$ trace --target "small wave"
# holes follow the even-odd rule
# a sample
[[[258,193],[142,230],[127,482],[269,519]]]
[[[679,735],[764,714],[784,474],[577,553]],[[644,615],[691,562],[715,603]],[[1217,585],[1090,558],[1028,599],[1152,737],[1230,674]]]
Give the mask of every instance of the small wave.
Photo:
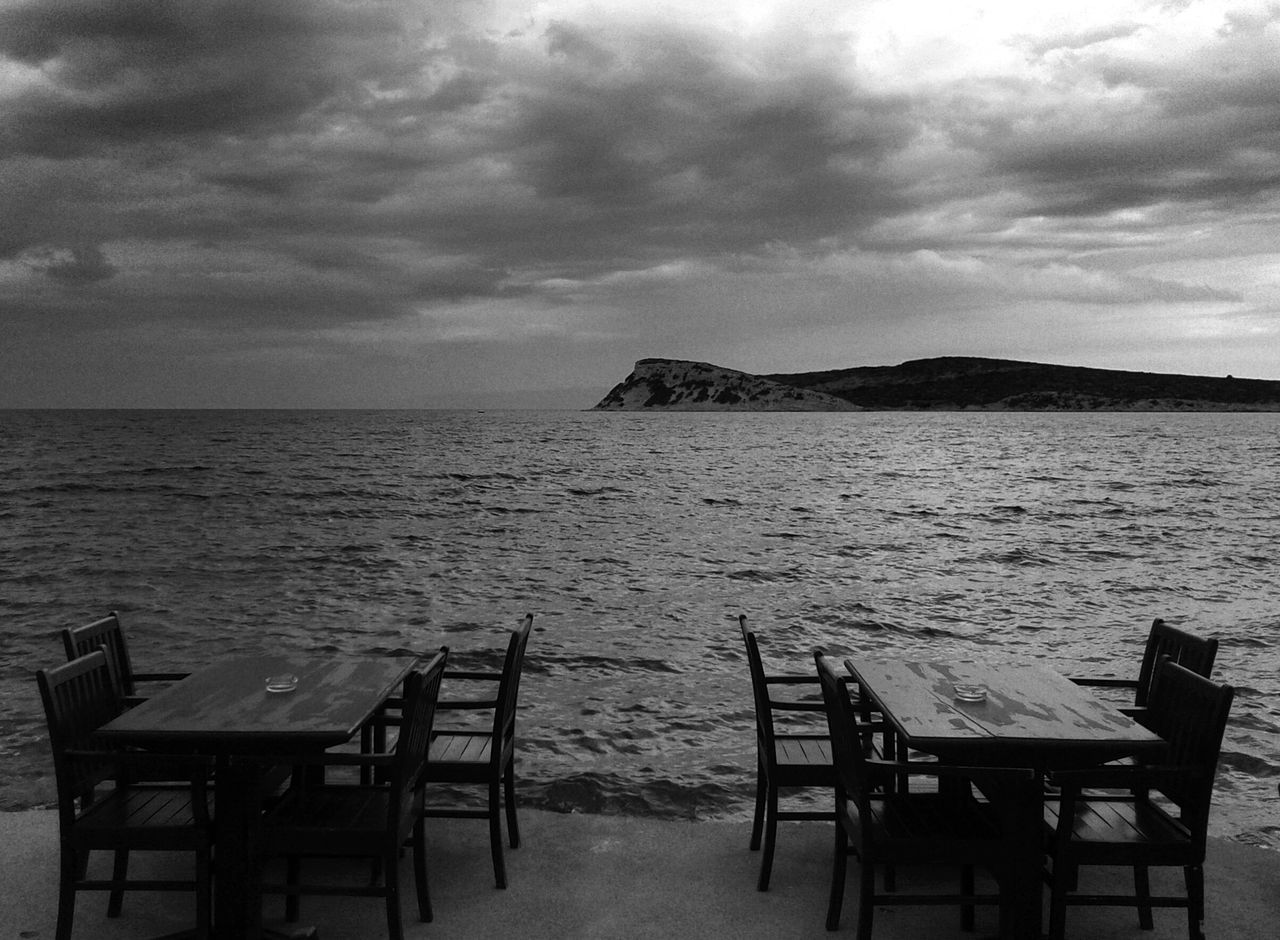
[[[1022,567],[1029,566],[1047,566],[1055,564],[1055,559],[1026,548],[1016,548],[1006,551],[981,553],[972,560],[978,563],[992,563]]]
[[[585,772],[542,783],[522,784],[522,801],[539,808],[557,812],[614,815],[636,815],[672,819],[705,819],[723,817],[727,812],[739,811],[742,804],[750,797],[752,782],[744,777],[740,768],[731,768],[738,779],[731,783],[706,782],[690,783],[672,779],[637,780],[607,773]]]
[[[1252,776],[1265,777],[1280,776],[1280,767],[1275,763],[1257,755],[1224,749],[1221,753],[1219,763],[1219,772],[1228,769]]]

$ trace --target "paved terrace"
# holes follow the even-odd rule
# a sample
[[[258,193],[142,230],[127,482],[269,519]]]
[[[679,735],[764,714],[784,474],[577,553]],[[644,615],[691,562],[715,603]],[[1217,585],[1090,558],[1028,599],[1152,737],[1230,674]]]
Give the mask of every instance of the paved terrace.
[[[755,891],[759,855],[746,850],[750,826],[745,823],[687,823],[628,817],[554,814],[527,810],[521,812],[522,848],[507,853],[509,888],[502,892],[493,887],[485,823],[467,820],[429,820],[431,883],[436,918],[430,925],[418,922],[408,875],[404,908],[407,938],[557,938],[731,938],[737,940],[823,937],[830,867],[831,826],[821,823],[782,823],[770,892]],[[51,810],[0,814],[0,938],[43,940],[54,937],[57,875],[57,819]],[[1210,940],[1253,940],[1275,937],[1280,929],[1280,853],[1216,840],[1209,845],[1206,932]],[[195,908],[190,895],[127,894],[122,918],[105,918],[106,894],[80,894],[74,938],[146,938],[189,926]],[[980,908],[976,934],[963,934],[955,908],[877,908],[874,934],[877,940],[901,940],[988,937],[996,932],[995,911]],[[383,899],[305,897],[302,921],[318,926],[321,940],[361,940],[386,937]],[[1140,931],[1133,910],[1069,910],[1068,936],[1086,940],[1186,938],[1185,915],[1177,910],[1155,911],[1155,932]],[[856,867],[852,862],[841,931],[831,936],[853,936],[856,917]],[[901,891],[937,876],[899,872]],[[141,852],[130,866],[139,875],[159,862]],[[1180,888],[1180,872],[1152,874],[1156,891],[1169,877]],[[281,898],[269,898],[268,922],[279,916]]]

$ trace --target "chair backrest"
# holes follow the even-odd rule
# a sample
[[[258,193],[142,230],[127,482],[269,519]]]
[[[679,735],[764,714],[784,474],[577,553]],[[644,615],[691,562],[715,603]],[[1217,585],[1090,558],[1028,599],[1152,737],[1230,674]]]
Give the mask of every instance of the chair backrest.
[[[136,693],[133,670],[126,639],[121,627],[117,611],[111,611],[107,616],[81,627],[63,629],[61,633],[67,661],[71,661],[101,648],[106,652],[110,666],[115,670],[124,695],[131,696]]]
[[[1211,674],[1218,647],[1218,639],[1197,636],[1170,625],[1160,619],[1155,619],[1149,633],[1139,674],[1134,704],[1139,707],[1148,706],[1153,684],[1157,681],[1157,666],[1162,658],[1166,658],[1207,679]]]
[[[506,744],[514,740],[518,695],[524,656],[532,626],[533,614],[526,614],[520,626],[512,630],[505,657],[494,712],[493,741],[493,759],[499,762]]]
[[[74,819],[76,799],[91,799],[94,786],[109,776],[113,768],[106,764],[73,758],[68,752],[73,749],[93,749],[93,733],[123,711],[123,699],[118,679],[104,650],[99,649],[57,667],[39,670],[36,676],[46,716],[50,745],[53,754],[60,818],[65,825]]]
[[[867,811],[867,799],[872,787],[864,749],[868,742],[858,729],[859,716],[857,708],[850,697],[845,679],[836,674],[822,648],[813,652],[822,693],[831,741],[833,759],[837,782],[837,792],[857,803],[860,813]]]
[[[419,785],[425,769],[441,682],[448,657],[448,647],[441,647],[439,651],[430,657],[423,656],[405,679],[403,714],[391,784],[397,800],[393,800],[393,815],[399,815],[400,810],[408,804],[409,795]]]
[[[740,628],[746,648],[752,686],[758,743],[763,753],[773,756],[775,747],[775,733],[770,695],[756,636],[748,627],[746,615],[739,615]]]
[[[1147,708],[1149,727],[1167,741],[1168,749],[1162,763],[1178,769],[1157,788],[1181,810],[1183,822],[1201,842],[1206,838],[1209,809],[1223,737],[1234,695],[1234,687],[1214,682],[1169,659],[1163,659],[1156,665],[1156,678]]]

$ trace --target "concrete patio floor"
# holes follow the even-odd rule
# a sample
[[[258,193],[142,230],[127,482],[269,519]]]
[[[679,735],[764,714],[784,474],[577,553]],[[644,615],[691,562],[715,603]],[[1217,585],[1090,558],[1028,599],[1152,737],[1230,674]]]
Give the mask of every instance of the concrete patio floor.
[[[830,826],[822,823],[782,823],[770,892],[755,891],[759,854],[747,851],[747,823],[683,822],[614,816],[568,815],[522,810],[522,848],[507,852],[508,889],[494,889],[484,822],[430,819],[430,884],[436,919],[430,924],[418,923],[410,878],[404,877],[404,910],[407,938],[655,938],[732,938],[736,940],[823,937],[830,872]],[[55,936],[58,826],[53,811],[38,810],[0,814],[0,937],[42,940]],[[1208,848],[1206,933],[1211,940],[1259,940],[1280,932],[1280,853],[1216,840]],[[105,918],[106,895],[82,893],[77,903],[75,938],[146,938],[188,926],[195,910],[190,895],[134,894],[126,897],[123,917]],[[877,940],[989,937],[996,932],[995,910],[979,909],[976,934],[962,933],[955,908],[885,907],[876,910],[874,934]],[[321,940],[361,940],[386,936],[383,899],[305,897],[302,922],[317,925]],[[1154,933],[1139,930],[1134,911],[1119,908],[1069,910],[1067,936],[1089,940],[1156,940],[1187,937],[1184,912],[1157,909]],[[853,936],[856,919],[856,864],[851,865],[840,935]],[[903,872],[898,890],[907,891],[953,875]],[[142,854],[130,865],[137,875],[166,861]],[[316,862],[330,874],[355,871],[350,863]],[[1166,879],[1180,890],[1180,872],[1155,874],[1156,891]],[[281,898],[267,900],[267,921],[279,920]]]

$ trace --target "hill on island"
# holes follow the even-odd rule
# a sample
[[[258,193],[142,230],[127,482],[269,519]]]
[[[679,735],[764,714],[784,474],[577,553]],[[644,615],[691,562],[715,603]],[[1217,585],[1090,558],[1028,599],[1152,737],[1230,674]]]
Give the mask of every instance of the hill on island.
[[[1124,371],[973,357],[940,357],[908,361],[896,366],[873,366],[805,373],[754,375],[702,362],[654,358],[639,360],[630,376],[614,387],[594,408],[608,410],[735,411],[946,410],[1035,411],[1280,411],[1280,381]]]

